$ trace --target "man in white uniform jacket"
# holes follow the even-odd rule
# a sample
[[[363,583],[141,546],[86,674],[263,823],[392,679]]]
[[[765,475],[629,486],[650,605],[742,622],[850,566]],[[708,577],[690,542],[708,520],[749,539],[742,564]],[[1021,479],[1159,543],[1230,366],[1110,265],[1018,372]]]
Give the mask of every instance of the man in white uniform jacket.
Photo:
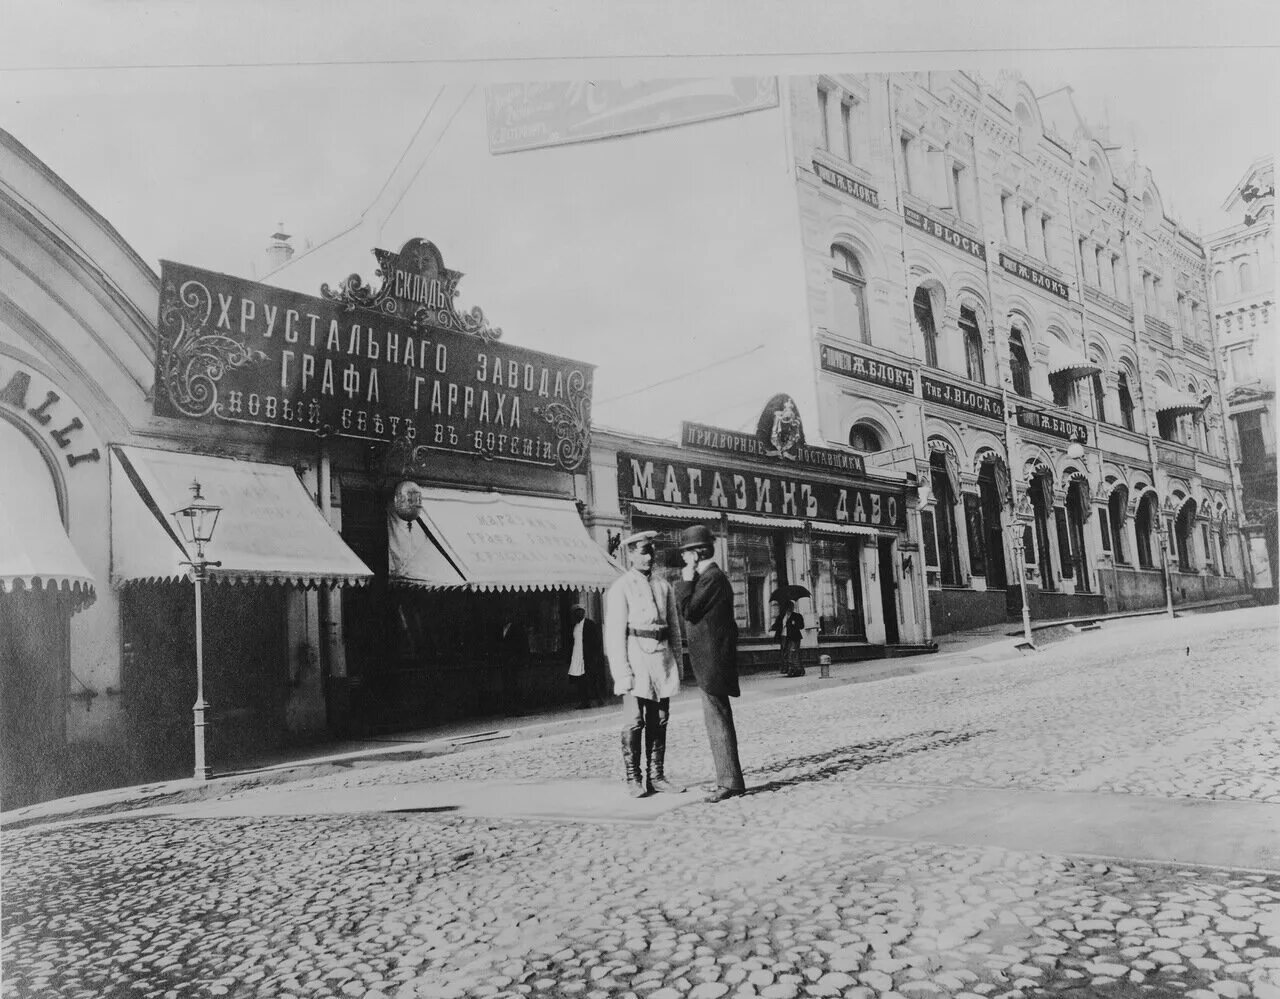
[[[630,796],[638,797],[654,791],[680,793],[685,789],[671,783],[665,776],[664,763],[670,697],[679,690],[680,680],[676,651],[680,640],[678,609],[671,584],[653,573],[655,531],[635,533],[621,542],[628,552],[629,570],[610,587],[605,600],[604,638],[615,694],[623,695],[621,739],[626,780]],[[646,763],[643,775],[640,768],[640,747],[643,738]]]

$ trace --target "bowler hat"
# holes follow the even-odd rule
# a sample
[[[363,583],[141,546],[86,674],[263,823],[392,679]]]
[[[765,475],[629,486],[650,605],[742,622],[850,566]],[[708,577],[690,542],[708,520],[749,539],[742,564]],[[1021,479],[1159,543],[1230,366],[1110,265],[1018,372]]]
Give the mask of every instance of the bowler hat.
[[[682,532],[680,548],[682,551],[700,547],[714,548],[716,537],[706,525],[697,524],[687,528]]]

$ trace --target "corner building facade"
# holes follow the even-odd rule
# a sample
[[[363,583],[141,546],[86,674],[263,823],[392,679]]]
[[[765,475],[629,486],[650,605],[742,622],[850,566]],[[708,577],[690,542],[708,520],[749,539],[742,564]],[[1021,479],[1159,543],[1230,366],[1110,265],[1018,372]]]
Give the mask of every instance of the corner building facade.
[[[867,467],[911,471],[922,487],[922,532],[933,634],[1016,618],[1022,606],[1021,568],[1033,617],[1051,619],[1231,597],[1244,593],[1238,495],[1228,458],[1222,389],[1213,361],[1205,251],[1199,239],[1168,216],[1150,171],[1090,129],[1076,111],[1068,88],[1038,98],[1018,76],[1003,73],[994,81],[955,71],[792,78],[787,96],[822,437],[866,452]]]
[[[1212,274],[1212,301],[1220,364],[1223,375],[1229,419],[1233,426],[1233,456],[1243,499],[1243,528],[1250,557],[1249,568],[1254,596],[1269,603],[1276,602],[1278,567],[1275,411],[1274,243],[1273,238],[1274,194],[1274,162],[1270,155],[1253,162],[1222,205],[1238,221],[1208,237]]]

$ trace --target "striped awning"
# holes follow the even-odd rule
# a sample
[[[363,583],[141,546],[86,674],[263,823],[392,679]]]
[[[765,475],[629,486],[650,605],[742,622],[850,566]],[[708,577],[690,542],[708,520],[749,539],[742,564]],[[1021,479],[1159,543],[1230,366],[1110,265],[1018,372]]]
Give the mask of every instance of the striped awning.
[[[66,533],[59,512],[57,497],[47,475],[40,482],[6,471],[10,474],[0,474],[0,594],[23,590],[67,594],[76,610],[95,600],[95,581]]]
[[[727,511],[723,510],[680,507],[674,507],[642,502],[631,502],[633,512],[647,516],[683,521],[688,524],[716,522],[723,516],[729,523],[766,529],[784,529],[801,530],[804,525],[803,519],[776,517],[760,514]]]
[[[1100,373],[1102,369],[1096,362],[1091,361],[1080,352],[1059,341],[1051,338],[1048,362],[1049,377],[1062,377],[1074,380]]]
[[[573,500],[436,488],[423,488],[420,514],[408,522],[389,509],[387,516],[390,581],[398,585],[434,589],[465,589],[481,591],[605,590],[619,577],[621,570],[589,535]]]
[[[306,586],[364,585],[373,575],[326,520],[291,466],[123,446],[112,449],[112,580],[117,583],[186,581],[191,554],[179,535],[172,513],[190,503],[192,481],[199,481],[203,497],[222,508],[213,538],[206,548],[205,557],[222,565],[209,568],[210,582],[233,584],[276,583]]]
[[[896,536],[898,532],[890,530],[881,530],[864,525],[822,521],[811,521],[810,526],[812,531],[819,533],[845,535],[855,535],[872,537],[887,536]]]
[[[1177,416],[1196,414],[1201,412],[1205,406],[1204,402],[1196,398],[1193,394],[1179,390],[1160,382],[1154,382],[1155,396],[1155,407],[1157,412],[1164,415]]]

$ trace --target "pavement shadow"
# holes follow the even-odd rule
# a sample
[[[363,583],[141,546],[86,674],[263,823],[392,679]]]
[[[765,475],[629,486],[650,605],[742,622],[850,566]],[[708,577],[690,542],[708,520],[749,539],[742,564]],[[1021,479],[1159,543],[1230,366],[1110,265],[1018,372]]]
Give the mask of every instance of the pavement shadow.
[[[994,728],[955,733],[939,730],[911,734],[897,738],[874,740],[780,761],[772,768],[784,770],[796,768],[802,771],[792,776],[777,778],[748,788],[743,795],[769,792],[785,788],[832,779],[844,773],[855,772],[873,764],[886,762],[916,754],[960,745],[978,736],[993,733]]]

